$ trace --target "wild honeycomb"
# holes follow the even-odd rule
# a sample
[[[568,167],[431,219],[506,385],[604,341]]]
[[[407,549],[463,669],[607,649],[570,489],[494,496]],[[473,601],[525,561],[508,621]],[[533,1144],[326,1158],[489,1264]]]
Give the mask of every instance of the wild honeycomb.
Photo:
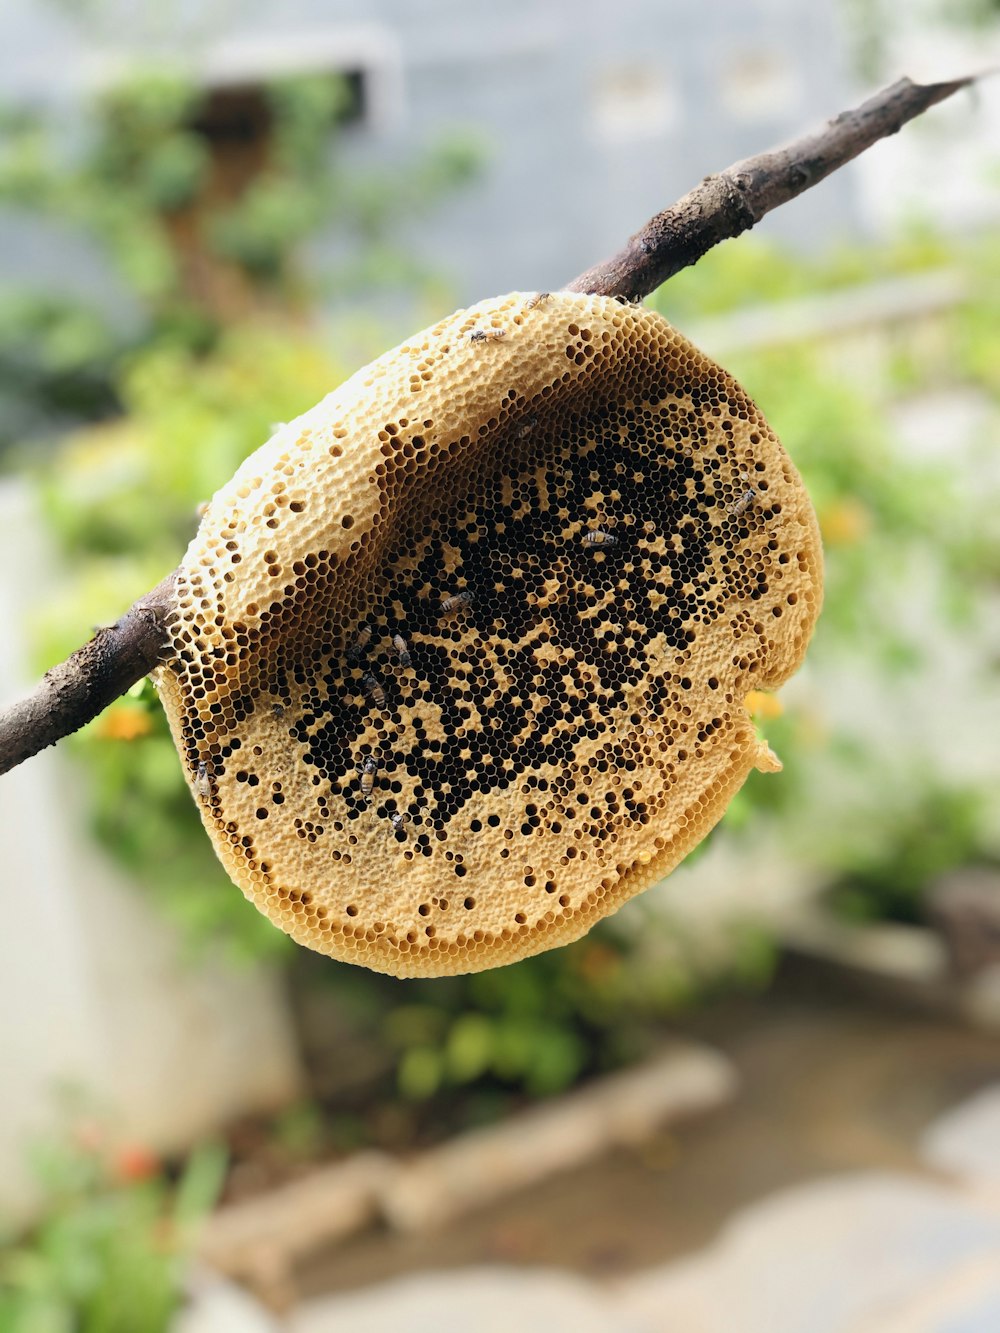
[[[270,920],[311,949],[401,976],[463,973],[506,963],[574,939],[674,866],[711,829],[753,766],[776,767],[743,706],[747,691],[777,686],[799,665],[821,604],[821,551],[814,513],[796,472],[758,410],[732,379],[653,312],[597,296],[513,293],[459,312],[379,358],[256,451],[212,500],[178,573],[170,658],[158,671],[158,685],[201,817],[230,876]]]

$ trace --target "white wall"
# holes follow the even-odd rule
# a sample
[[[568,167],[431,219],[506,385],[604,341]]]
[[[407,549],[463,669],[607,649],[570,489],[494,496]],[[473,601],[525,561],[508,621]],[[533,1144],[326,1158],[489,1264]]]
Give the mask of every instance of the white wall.
[[[873,231],[893,235],[901,225],[918,221],[948,230],[963,231],[995,225],[1000,218],[1000,78],[986,77],[973,89],[960,92],[895,135],[876,144],[848,168],[856,183],[858,208],[863,222]],[[925,7],[897,10],[881,83],[906,75],[919,82],[947,81],[1000,66],[1000,21],[980,31],[930,18]]]
[[[0,779],[0,1216],[23,1215],[30,1206],[32,1183],[24,1168],[24,1145],[53,1122],[59,1084],[74,1083],[110,1113],[112,1126],[124,1138],[164,1152],[182,1148],[239,1113],[285,1105],[302,1087],[290,1017],[278,975],[265,969],[185,961],[176,932],[147,905],[85,833],[84,772],[56,749],[41,754]],[[24,625],[29,608],[43,598],[51,576],[40,526],[25,487],[8,481],[0,488],[0,705],[16,696],[30,681],[24,648]]]

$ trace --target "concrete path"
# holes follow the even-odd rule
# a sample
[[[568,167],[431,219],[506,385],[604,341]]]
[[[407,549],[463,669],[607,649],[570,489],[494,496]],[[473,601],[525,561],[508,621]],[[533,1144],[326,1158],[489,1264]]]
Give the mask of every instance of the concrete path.
[[[803,1333],[996,1333],[1000,1328],[1000,1082],[940,1118],[926,1133],[922,1147],[928,1167],[940,1173],[938,1180],[923,1180],[900,1173],[867,1171],[826,1178],[780,1192],[737,1213],[710,1246],[692,1258],[668,1264],[616,1284],[598,1284],[554,1270],[493,1267],[429,1273],[306,1303],[277,1328],[282,1333],[448,1333],[486,1333],[513,1328],[518,1333]]]

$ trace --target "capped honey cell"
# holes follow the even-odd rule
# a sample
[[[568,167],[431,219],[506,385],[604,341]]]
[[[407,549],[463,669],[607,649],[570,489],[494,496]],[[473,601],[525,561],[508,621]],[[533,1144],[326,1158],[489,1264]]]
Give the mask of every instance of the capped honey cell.
[[[385,354],[268,440],[214,497],[176,576],[169,654],[156,676],[173,735],[204,824],[229,875],[262,912],[299,942],[333,957],[405,977],[479,971],[571,941],[669,871],[711,830],[753,767],[777,767],[746,712],[746,694],[779,686],[800,663],[821,605],[821,549],[813,510],[797,473],[759,411],[733,379],[654,312],[603,297],[515,292],[458,312]]]

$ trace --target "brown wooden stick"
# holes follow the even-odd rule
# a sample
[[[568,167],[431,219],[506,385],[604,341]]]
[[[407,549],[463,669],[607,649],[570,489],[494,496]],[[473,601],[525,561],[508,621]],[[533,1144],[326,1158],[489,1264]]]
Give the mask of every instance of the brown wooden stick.
[[[716,244],[750,229],[765,214],[814,185],[879,140],[896,132],[908,121],[977,80],[973,76],[945,83],[918,85],[905,78],[875,94],[864,103],[835,117],[826,126],[783,147],[748,158],[705,180],[675,204],[652,218],[616,255],[574,279],[566,290],[638,300],[685,267],[691,266]],[[151,592],[135,603],[112,628],[103,629],[62,663],[52,668],[29,696],[0,713],[0,774],[5,772],[92,720],[111,702],[148,673],[166,647],[174,574],[170,574]]]

